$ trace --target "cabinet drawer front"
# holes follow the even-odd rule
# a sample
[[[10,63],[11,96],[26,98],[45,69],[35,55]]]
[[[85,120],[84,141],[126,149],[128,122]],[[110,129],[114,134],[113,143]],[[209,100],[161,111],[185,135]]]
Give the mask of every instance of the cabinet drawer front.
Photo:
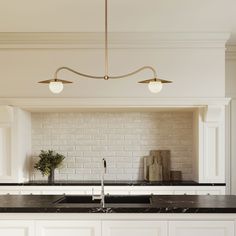
[[[9,194],[11,195],[20,194],[20,191],[14,190],[0,190],[0,195],[4,195]]]
[[[197,190],[197,195],[220,195],[223,194],[219,191],[221,190],[208,190],[210,191],[206,190],[199,190],[198,192]]]
[[[161,221],[104,221],[102,224],[102,229],[103,235],[101,236],[167,236],[167,222]]]
[[[0,220],[0,235],[3,236],[34,236],[34,225],[33,221],[29,221],[13,220]]]
[[[68,221],[62,220],[64,221],[38,221],[36,224],[36,236],[101,236],[101,223],[98,221]]]
[[[40,195],[43,193],[40,191],[35,191],[37,190],[31,191],[24,190],[19,192],[21,193],[19,194],[26,195]]]
[[[174,222],[170,222],[169,225],[169,236],[221,236],[234,236],[234,222],[230,221],[178,221]]]
[[[131,193],[131,187],[129,186],[105,186],[105,192],[106,194],[115,195],[130,195]],[[101,190],[101,189],[100,187],[98,190],[97,188],[98,194]]]
[[[173,193],[176,195],[195,195],[196,193],[196,191],[190,190],[178,190]]]

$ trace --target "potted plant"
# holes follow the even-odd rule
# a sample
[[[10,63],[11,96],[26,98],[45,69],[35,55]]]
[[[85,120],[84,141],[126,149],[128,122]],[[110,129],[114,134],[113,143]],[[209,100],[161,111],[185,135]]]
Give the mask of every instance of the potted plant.
[[[52,150],[48,150],[48,151],[41,150],[39,157],[39,161],[34,165],[34,168],[38,170],[42,173],[43,176],[48,176],[48,182],[52,183],[53,181],[54,183],[54,175],[55,169],[59,167],[64,159],[66,157],[60,154],[59,154]]]

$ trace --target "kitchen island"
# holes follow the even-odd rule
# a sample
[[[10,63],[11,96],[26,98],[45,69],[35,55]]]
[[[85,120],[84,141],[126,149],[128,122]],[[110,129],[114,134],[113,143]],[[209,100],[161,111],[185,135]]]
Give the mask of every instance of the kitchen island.
[[[201,234],[201,236],[234,236],[236,216],[236,196],[220,196],[174,195],[150,196],[150,202],[147,202],[147,196],[128,196],[133,198],[133,202],[129,203],[130,198],[125,199],[122,203],[118,203],[116,196],[112,196],[112,200],[106,196],[107,203],[103,209],[98,201],[92,204],[87,202],[89,196],[78,196],[83,202],[79,203],[69,196],[49,195],[0,195],[0,235],[9,236],[17,235],[22,236],[60,236],[64,235],[69,236],[141,236],[185,236],[189,235],[194,236]]]

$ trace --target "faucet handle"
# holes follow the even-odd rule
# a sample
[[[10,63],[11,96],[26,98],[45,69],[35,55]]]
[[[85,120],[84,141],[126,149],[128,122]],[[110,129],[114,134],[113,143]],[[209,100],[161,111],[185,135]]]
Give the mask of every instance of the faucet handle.
[[[104,158],[102,159],[103,161],[104,173],[106,173],[107,165],[106,159]]]

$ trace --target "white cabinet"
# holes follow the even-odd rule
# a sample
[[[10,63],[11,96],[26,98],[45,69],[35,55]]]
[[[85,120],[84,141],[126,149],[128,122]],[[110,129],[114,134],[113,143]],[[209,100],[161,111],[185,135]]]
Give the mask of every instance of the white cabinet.
[[[13,190],[4,190],[6,191],[2,190],[4,191],[0,190],[0,195],[18,195],[20,192],[16,190],[15,191]]]
[[[0,106],[0,182],[20,182],[28,180],[28,173],[25,171],[28,167],[29,163],[29,159],[31,147],[31,118],[30,113],[14,107],[8,106]]]
[[[190,190],[178,190],[173,192],[175,193],[173,194],[178,195],[195,195],[196,193],[196,191]]]
[[[191,195],[225,195],[225,186],[105,186],[105,193],[112,195],[148,195],[152,194],[157,195],[171,195],[175,194],[186,195],[184,194]],[[26,186],[20,185],[12,186],[8,186],[0,186],[0,194],[30,194],[61,195],[65,194],[70,195],[92,195],[92,191],[94,194],[98,194],[102,191],[100,186]]]
[[[14,220],[0,220],[0,235],[3,236],[34,236],[34,221],[30,221]]]
[[[167,221],[140,221],[136,220],[138,221],[104,221],[102,224],[102,236],[167,236],[168,229],[167,231]]]
[[[40,195],[43,193],[40,191],[35,191],[37,190],[32,191],[26,190],[22,190],[21,189],[20,194],[25,195]]]
[[[200,236],[198,235],[205,236],[234,236],[234,222],[232,221],[175,221],[169,223],[169,236]]]
[[[121,214],[113,214],[109,217],[105,214],[93,214],[90,216],[87,214],[83,215],[79,214],[62,214],[58,215],[52,214],[45,214],[38,220],[38,214],[25,214],[20,214],[22,215],[12,213],[11,216],[8,214],[2,214],[0,222],[0,236],[234,236],[235,226],[236,214],[229,216],[222,214],[217,214],[217,217],[212,218],[206,214],[200,217],[201,214],[188,214],[187,218],[184,214],[163,214],[162,217],[158,217],[159,214],[149,214],[146,218],[146,214],[138,215],[140,214],[125,214],[123,218]],[[25,218],[29,218],[31,220],[26,220]],[[157,221],[156,217],[160,218]],[[117,218],[113,216],[116,215]]]
[[[174,191],[173,186],[132,186],[131,194],[134,195],[147,195],[151,194],[156,195],[170,195],[174,194]]]
[[[51,195],[61,195],[65,194],[70,195],[87,195],[92,194],[92,186],[39,186],[39,187],[41,190],[42,194]],[[93,192],[96,194],[99,193],[99,191],[96,193],[97,192]],[[31,192],[34,193],[34,191]],[[36,191],[36,188],[35,189]]]
[[[195,194],[200,195],[220,195],[225,194],[220,192],[222,191],[218,190],[199,190],[195,192],[197,193]]]
[[[225,106],[210,106],[203,108],[199,109],[199,112],[195,114],[198,117],[195,117],[196,126],[199,129],[196,131],[195,138],[198,138],[194,141],[199,145],[195,145],[195,153],[194,170],[195,180],[201,183],[207,183],[212,182],[221,183],[225,183],[225,160],[226,162],[225,153]]]
[[[37,221],[36,224],[36,235],[34,236],[101,236],[101,222],[99,221],[78,221],[64,220],[62,221]]]
[[[12,195],[16,195],[20,194],[20,186],[16,186],[18,185],[14,186],[0,186],[0,195],[4,195],[8,194]]]
[[[151,194],[158,195],[196,195],[208,195],[206,194],[213,195],[224,195],[225,193],[225,186],[133,186],[130,193],[132,195],[147,195]]]
[[[0,106],[0,179],[2,179],[6,180],[11,179],[11,174],[12,170],[11,159],[12,137],[12,133],[13,133],[12,127],[13,121],[13,108],[9,106]]]
[[[112,195],[129,195],[131,194],[132,186],[105,186],[105,193]],[[98,190],[101,191],[101,188]]]

